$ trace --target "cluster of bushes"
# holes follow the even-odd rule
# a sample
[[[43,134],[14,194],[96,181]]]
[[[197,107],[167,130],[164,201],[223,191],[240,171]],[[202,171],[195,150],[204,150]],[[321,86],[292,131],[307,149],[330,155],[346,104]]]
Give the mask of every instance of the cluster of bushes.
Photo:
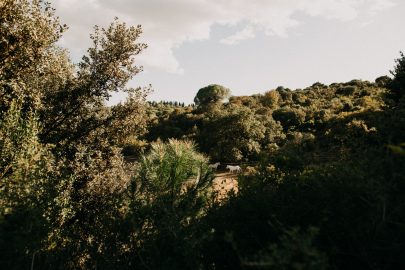
[[[262,94],[250,96],[231,96],[228,102],[223,102],[229,93],[225,91],[219,91],[215,98],[209,99],[195,107],[151,106],[147,132],[143,139],[148,143],[159,139],[166,140],[170,138],[185,139],[192,139],[196,141],[200,151],[206,153],[215,161],[228,162],[259,162],[262,153],[268,152],[274,145],[283,146],[297,139],[322,136],[326,125],[343,118],[352,118],[367,111],[379,111],[390,105],[391,100],[389,96],[392,92],[376,83],[356,80],[345,83],[335,83],[328,86],[316,83],[305,89],[292,90],[281,87]],[[213,95],[214,90],[222,89],[215,85],[200,89],[199,94],[205,90],[207,95]]]
[[[228,103],[217,104],[204,111],[200,108],[186,112],[188,119],[195,119],[196,127],[193,134],[186,129],[179,136],[194,136],[201,150],[205,149],[211,159],[230,161],[244,160],[257,162],[254,174],[238,177],[239,192],[230,196],[226,203],[210,206],[206,215],[196,223],[192,235],[199,241],[195,246],[200,257],[194,258],[201,269],[399,269],[405,262],[402,255],[405,248],[405,210],[402,201],[405,188],[405,150],[403,146],[405,130],[405,99],[392,94],[393,89],[373,83],[355,80],[351,82],[326,86],[318,83],[306,89],[293,91],[282,88],[251,97],[231,97]],[[166,124],[170,126],[172,117],[168,116]],[[177,119],[181,119],[181,112],[177,112]]]

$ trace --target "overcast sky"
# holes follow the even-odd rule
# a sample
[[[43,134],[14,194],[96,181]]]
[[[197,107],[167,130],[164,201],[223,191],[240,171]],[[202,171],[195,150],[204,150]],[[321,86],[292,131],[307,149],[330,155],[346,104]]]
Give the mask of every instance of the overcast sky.
[[[280,85],[291,88],[304,88],[318,81],[326,84],[354,79],[372,80],[381,75],[387,75],[394,65],[394,59],[399,58],[399,50],[405,50],[405,1],[401,0],[53,0],[52,2],[61,21],[70,27],[59,44],[70,50],[73,61],[78,62],[90,44],[89,36],[94,25],[107,26],[116,15],[121,20],[133,25],[141,24],[144,31],[141,41],[146,42],[149,47],[138,59],[138,64],[144,66],[144,72],[136,76],[130,86],[146,86],[151,84],[154,91],[148,99],[155,100],[174,100],[191,103],[199,88],[215,83],[229,87],[234,95],[248,95],[273,89]],[[123,95],[115,95],[114,101],[119,100]]]

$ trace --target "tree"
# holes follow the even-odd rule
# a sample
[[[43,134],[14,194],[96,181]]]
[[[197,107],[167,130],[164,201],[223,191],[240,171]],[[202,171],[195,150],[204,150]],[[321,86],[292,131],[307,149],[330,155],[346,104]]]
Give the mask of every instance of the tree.
[[[226,88],[223,86],[215,84],[212,84],[200,89],[197,93],[197,94],[194,99],[195,104],[198,106],[202,105],[203,106],[211,104],[216,104],[222,101],[230,96],[230,89]]]
[[[219,160],[229,162],[237,162],[249,159],[254,159],[260,153],[261,147],[261,143],[265,137],[266,129],[263,123],[259,121],[259,120],[250,109],[233,105],[229,110],[224,112],[220,111],[214,113],[207,119],[203,123],[201,130],[199,139],[200,147],[204,152],[208,153],[213,160]]]
[[[393,71],[391,71],[391,73],[394,77],[391,83],[390,84],[390,89],[391,89],[393,93],[395,98],[398,99],[404,95],[405,93],[405,56],[403,52],[400,52],[401,57],[395,60],[396,64]]]
[[[152,143],[150,151],[142,156],[138,173],[133,179],[128,190],[130,207],[127,219],[130,223],[129,227],[133,230],[129,235],[133,236],[129,246],[134,247],[128,260],[135,265],[146,265],[148,269],[196,269],[199,264],[196,253],[193,231],[191,224],[196,223],[206,213],[211,193],[209,189],[213,178],[212,170],[208,167],[208,158],[196,151],[195,144],[190,141],[182,141],[173,139],[165,143],[161,142]],[[128,265],[122,269],[127,269]]]
[[[70,147],[79,143],[89,143],[89,139],[106,139],[113,143],[118,143],[121,132],[116,133],[117,129],[126,126],[125,129],[142,126],[142,119],[141,114],[144,101],[144,97],[147,92],[139,88],[126,88],[127,82],[143,69],[135,65],[134,57],[146,48],[145,44],[135,42],[142,32],[141,27],[127,27],[125,23],[119,23],[116,19],[107,29],[95,27],[95,32],[91,37],[93,41],[93,47],[88,50],[88,55],[84,56],[79,65],[79,69],[76,75],[72,74],[60,87],[53,87],[44,93],[42,101],[46,106],[41,111],[41,120],[44,124],[44,130],[40,138],[45,142],[54,143],[63,148]],[[128,102],[109,108],[105,106],[104,101],[110,97],[111,92],[125,91],[129,93]]]
[[[64,191],[56,194],[54,210],[50,216],[54,231],[49,239],[54,245],[48,248],[58,256],[64,256],[62,262],[68,265],[79,265],[83,268],[93,268],[96,264],[108,260],[103,255],[119,250],[120,241],[116,241],[112,232],[117,225],[123,195],[131,177],[133,170],[124,163],[119,146],[126,140],[125,136],[137,136],[143,130],[146,119],[144,109],[146,91],[140,88],[134,89],[126,87],[127,82],[142,69],[135,65],[134,57],[147,46],[136,42],[142,31],[140,27],[129,27],[115,20],[108,28],[96,28],[92,36],[93,46],[79,64],[77,73],[72,75],[60,88],[53,88],[44,94],[43,102],[47,105],[40,112],[44,129],[39,136],[43,142],[55,144],[54,154],[58,161],[63,162],[62,177],[68,180],[59,183],[56,188]],[[111,92],[125,91],[130,95],[125,103],[110,107],[104,105]],[[87,239],[92,239],[90,243]]]
[[[389,87],[390,83],[391,85],[392,79],[388,76],[381,76],[375,79],[375,81],[376,85],[380,87]]]
[[[41,251],[46,240],[50,225],[46,218],[47,209],[52,200],[53,181],[49,177],[51,173],[56,167],[48,146],[40,144],[38,137],[39,124],[35,115],[31,112],[22,112],[23,101],[13,100],[9,105],[8,111],[4,113],[3,118],[0,122],[0,237],[0,266],[9,269],[21,269],[30,264]]]
[[[54,74],[54,78],[58,77],[62,68],[67,68],[66,62],[58,63],[62,59],[65,52],[57,48],[55,44],[59,39],[67,27],[60,24],[58,19],[54,16],[54,12],[50,5],[40,0],[29,1],[27,0],[5,0],[0,3],[0,97],[0,112],[3,113],[8,110],[11,103],[17,98],[24,102],[22,109],[37,109],[41,104],[40,100],[44,87],[49,81],[49,75]],[[61,80],[66,76],[62,75]]]
[[[197,152],[194,143],[190,141],[181,141],[173,139],[169,139],[167,144],[159,141],[151,144],[151,150],[141,158],[140,178],[145,189],[157,193],[162,194],[166,193],[170,194],[173,203],[185,188],[198,188],[204,187],[208,183],[204,180],[210,173],[207,157]]]
[[[278,109],[273,112],[273,117],[276,121],[280,121],[280,122],[286,131],[291,128],[295,127],[296,128],[300,125],[305,121],[305,112],[300,109],[291,108],[285,107]]]
[[[36,209],[34,220],[46,220],[48,227],[43,225],[45,237],[35,242],[35,249],[23,247],[17,251],[18,257],[4,255],[5,265],[12,265],[17,259],[23,263],[15,268],[28,268],[28,261],[41,251],[47,255],[46,259],[37,262],[34,268],[61,268],[94,268],[96,262],[104,260],[102,254],[118,248],[119,242],[109,238],[119,216],[122,195],[133,171],[123,161],[120,146],[127,136],[137,136],[144,130],[145,122],[143,109],[147,89],[127,88],[127,82],[143,69],[136,65],[134,57],[146,48],[145,44],[136,42],[142,31],[141,26],[129,27],[116,19],[108,28],[95,27],[92,37],[93,45],[77,66],[72,64],[66,51],[57,46],[57,42],[67,27],[60,24],[50,5],[40,0],[6,0],[0,2],[0,121],[1,166],[1,188],[8,186],[1,199],[2,210],[1,221],[13,205],[29,206],[24,209]],[[109,108],[105,104],[111,92],[126,91],[130,95],[126,102]],[[9,238],[22,239],[31,229],[13,230]],[[22,228],[33,228],[25,217],[30,215],[20,215],[14,224],[22,224]],[[37,199],[37,190],[46,193],[46,201]],[[0,223],[0,231],[9,223]],[[2,242],[1,248],[6,248]],[[44,156],[43,151],[49,156]]]

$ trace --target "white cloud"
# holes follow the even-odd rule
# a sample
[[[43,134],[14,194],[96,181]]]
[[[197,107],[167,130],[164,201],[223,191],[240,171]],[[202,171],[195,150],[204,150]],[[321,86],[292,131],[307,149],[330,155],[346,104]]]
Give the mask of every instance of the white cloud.
[[[182,68],[174,54],[174,49],[179,47],[186,42],[210,39],[211,30],[213,25],[234,26],[245,25],[245,27],[221,39],[221,43],[231,45],[246,39],[253,38],[257,32],[261,31],[267,35],[287,36],[288,30],[300,24],[300,22],[293,18],[295,14],[299,13],[309,16],[313,16],[342,21],[349,21],[357,18],[361,12],[367,12],[370,16],[393,6],[392,0],[248,0],[122,0],[118,1],[110,0],[53,0],[54,5],[63,22],[67,23],[71,30],[65,34],[62,44],[70,49],[75,57],[83,53],[84,48],[90,46],[88,36],[94,24],[105,26],[116,16],[130,24],[142,24],[144,31],[142,40],[150,46],[138,60],[147,68],[158,68],[174,73],[183,73]]]
[[[369,10],[369,14],[373,15],[378,13],[379,12],[384,10],[395,6],[395,3],[391,1],[381,0],[374,0],[370,9]]]
[[[248,25],[240,31],[232,35],[227,37],[220,40],[220,42],[224,44],[231,45],[235,44],[241,41],[247,39],[252,38],[255,36],[253,27],[254,26]]]

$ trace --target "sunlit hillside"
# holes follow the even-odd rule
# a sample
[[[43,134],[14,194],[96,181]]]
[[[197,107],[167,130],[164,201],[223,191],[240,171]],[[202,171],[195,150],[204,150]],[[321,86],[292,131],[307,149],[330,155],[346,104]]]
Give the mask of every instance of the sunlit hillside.
[[[75,56],[63,47],[66,41],[63,37],[68,28],[56,15],[50,4],[34,0],[0,0],[0,269],[272,269],[316,270],[321,269],[402,269],[405,264],[405,55],[400,52],[392,62],[392,69],[371,81],[357,79],[329,84],[317,82],[304,89],[290,89],[282,85],[251,95],[236,95],[229,86],[209,83],[199,89],[190,89],[195,97],[191,105],[181,101],[149,101],[153,87],[131,88],[142,68],[137,61],[148,46],[142,41],[143,27],[134,27],[116,18],[107,28],[96,27],[90,36],[91,46],[77,64]],[[254,38],[248,27],[242,34],[224,39],[223,43],[236,43],[243,35]],[[108,101],[114,93],[127,95],[127,99],[109,107]],[[256,28],[263,28],[266,20],[257,17]],[[304,1],[300,12],[313,14],[303,7],[312,5]],[[372,6],[376,14],[384,1]],[[285,7],[275,2],[274,6],[283,11]],[[148,9],[144,1],[140,8]],[[85,2],[92,6],[96,1]]]

